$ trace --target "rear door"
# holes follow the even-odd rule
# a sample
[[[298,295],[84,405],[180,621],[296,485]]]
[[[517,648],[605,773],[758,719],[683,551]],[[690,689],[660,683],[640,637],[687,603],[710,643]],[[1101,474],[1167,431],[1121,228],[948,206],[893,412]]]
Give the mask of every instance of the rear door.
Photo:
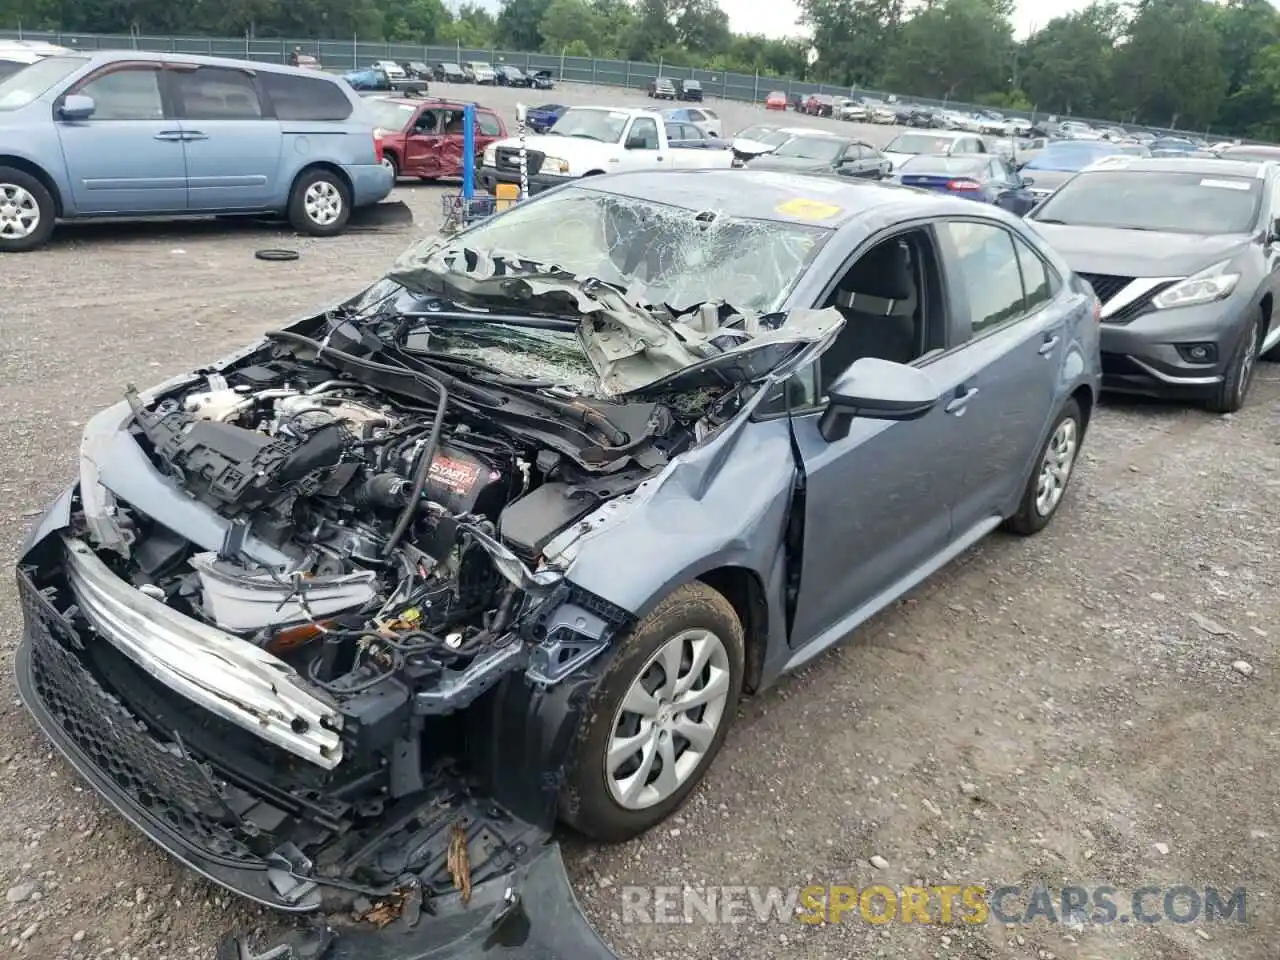
[[[962,470],[951,479],[953,533],[958,536],[1001,513],[1021,490],[1056,406],[1063,365],[1067,322],[1072,309],[1087,309],[1083,296],[1073,305],[1065,303],[1062,280],[1028,243],[1002,224],[988,220],[949,218],[938,223],[937,233],[953,302],[951,342],[957,345],[936,366],[947,369],[946,381],[954,386],[941,402],[969,455]]]
[[[139,215],[184,212],[187,208],[187,173],[182,133],[161,65],[154,62],[116,62],[103,67],[68,89],[66,93],[92,97],[96,111],[87,121],[55,120],[75,209],[81,215]]]
[[[288,185],[281,184],[282,137],[280,124],[269,101],[265,105],[254,76],[248,69],[180,64],[173,70],[177,106],[179,111],[187,165],[189,209],[193,211],[264,210],[276,205]]]

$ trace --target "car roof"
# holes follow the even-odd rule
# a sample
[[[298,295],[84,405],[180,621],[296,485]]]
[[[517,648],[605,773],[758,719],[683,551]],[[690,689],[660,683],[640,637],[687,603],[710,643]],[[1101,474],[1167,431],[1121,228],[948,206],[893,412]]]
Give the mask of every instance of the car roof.
[[[575,184],[580,189],[588,189],[698,210],[715,211],[731,217],[784,222],[835,229],[848,224],[874,209],[896,206],[902,218],[972,212],[972,201],[856,178],[815,176],[788,172],[743,169],[705,170],[630,171],[594,178]]]
[[[459,107],[472,106],[482,112],[493,112],[490,108],[474,102],[448,98],[430,97],[382,97],[369,99],[379,99],[401,105],[413,107],[421,106],[442,107]]]
[[[1270,170],[1275,168],[1275,164],[1265,161],[1221,159],[1207,156],[1142,158],[1125,156],[1109,161],[1106,170],[1146,173],[1183,173],[1261,178]]]
[[[915,130],[909,129],[903,131],[899,136],[906,134],[912,134],[924,136],[934,139],[957,139],[963,137],[973,137],[978,135],[970,132],[960,131],[928,130]]]
[[[311,70],[303,70],[287,65],[266,62],[192,54],[184,54],[139,50],[107,50],[103,51],[69,51],[58,56],[84,57],[93,66],[122,62],[150,62],[168,64],[194,64],[198,66],[213,66],[243,69],[249,68],[256,72],[275,73],[298,75],[310,78],[327,78],[337,81],[337,77]]]

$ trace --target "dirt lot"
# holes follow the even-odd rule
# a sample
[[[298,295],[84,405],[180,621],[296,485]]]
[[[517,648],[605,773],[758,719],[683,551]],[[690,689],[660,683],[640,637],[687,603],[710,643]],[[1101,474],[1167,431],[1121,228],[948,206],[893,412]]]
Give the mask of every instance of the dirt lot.
[[[1280,669],[1271,647],[1280,629],[1280,547],[1272,498],[1280,496],[1280,366],[1263,365],[1249,407],[1229,418],[1165,406],[1107,404],[1098,414],[1069,501],[1049,531],[1031,540],[992,538],[866,627],[854,641],[742,708],[724,753],[689,807],[656,835],[610,850],[568,843],[569,868],[589,916],[624,958],[693,957],[925,958],[1153,960],[1274,958],[1280,950],[1276,897],[1280,891],[1280,782],[1273,755],[1280,734]],[[434,225],[440,188],[407,186],[398,191],[419,216],[414,230],[302,242],[269,228],[214,224],[66,229],[47,251],[3,259],[5,307],[0,316],[0,442],[0,566],[12,565],[23,529],[73,473],[80,426],[131,382],[148,384],[221,355],[269,328],[351,292],[373,279],[408,242]],[[184,873],[83,788],[21,709],[8,670],[21,621],[12,582],[0,582],[0,950],[34,959],[210,957],[216,937],[230,927],[260,927],[268,918]],[[850,913],[840,925],[622,923],[623,885],[987,884],[985,885],[1247,887],[1247,923],[975,926],[872,925]],[[257,262],[253,250],[283,244],[302,251],[295,263]],[[723,109],[730,130],[759,115],[752,107]],[[575,101],[606,101],[602,93],[574,92]],[[485,98],[509,107],[516,98],[505,91]]]

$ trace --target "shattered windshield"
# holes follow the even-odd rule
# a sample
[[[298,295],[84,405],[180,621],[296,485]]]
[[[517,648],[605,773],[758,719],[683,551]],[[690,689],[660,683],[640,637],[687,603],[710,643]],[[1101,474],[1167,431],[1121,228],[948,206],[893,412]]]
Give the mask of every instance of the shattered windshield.
[[[631,115],[627,112],[597,108],[569,108],[549,130],[549,134],[589,139],[611,143],[619,141]]]
[[[467,231],[459,240],[469,248],[518,256],[557,266],[579,278],[591,278],[625,288],[634,299],[683,311],[708,301],[725,301],[735,308],[764,314],[777,311],[832,232],[812,225],[738,218],[575,186],[518,206]]]
[[[791,157],[832,162],[840,155],[845,146],[843,141],[823,136],[797,137],[780,145],[773,155],[780,157]]]

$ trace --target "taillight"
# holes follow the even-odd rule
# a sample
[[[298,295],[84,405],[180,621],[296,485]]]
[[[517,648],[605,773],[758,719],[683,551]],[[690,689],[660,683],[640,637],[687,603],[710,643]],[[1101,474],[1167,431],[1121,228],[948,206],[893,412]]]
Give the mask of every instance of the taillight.
[[[962,179],[948,181],[947,186],[948,191],[965,192],[973,192],[981,190],[981,184],[971,180]]]
[[[381,164],[384,158],[383,145],[383,131],[379,128],[373,129],[373,145],[374,149],[375,163]]]

